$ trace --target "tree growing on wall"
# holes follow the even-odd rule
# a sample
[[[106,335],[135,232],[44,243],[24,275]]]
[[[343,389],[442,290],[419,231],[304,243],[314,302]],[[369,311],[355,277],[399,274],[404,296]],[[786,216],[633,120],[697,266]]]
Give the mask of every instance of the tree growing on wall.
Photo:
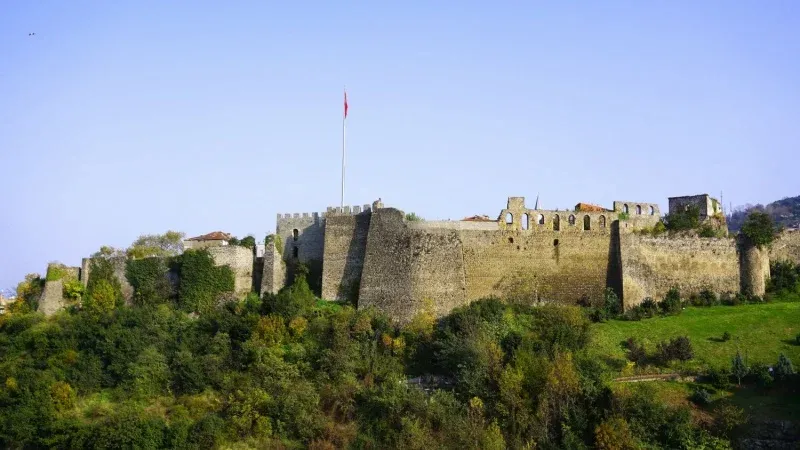
[[[413,212],[411,212],[406,214],[405,219],[406,221],[411,222],[417,222],[424,221],[424,219]]]
[[[149,257],[170,256],[175,256],[183,252],[183,240],[186,233],[169,230],[163,234],[141,235],[127,250],[127,256],[133,259]]]
[[[742,225],[741,234],[752,244],[759,248],[762,248],[772,243],[777,236],[780,230],[776,226],[771,216],[762,212],[754,211],[749,214]]]
[[[699,227],[700,221],[700,213],[699,208],[695,205],[689,205],[682,211],[676,211],[664,216],[663,221],[668,231],[680,231],[696,229]]]

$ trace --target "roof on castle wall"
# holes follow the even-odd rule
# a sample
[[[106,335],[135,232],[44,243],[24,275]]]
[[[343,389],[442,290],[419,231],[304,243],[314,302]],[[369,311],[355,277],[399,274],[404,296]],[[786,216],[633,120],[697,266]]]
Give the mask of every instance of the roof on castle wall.
[[[473,216],[464,218],[462,221],[475,222],[495,222],[496,220],[490,218],[489,216],[485,215],[475,215]]]
[[[580,212],[604,212],[609,210],[601,206],[587,203],[578,203],[575,207],[575,211]]]
[[[220,240],[228,240],[232,237],[230,234],[220,231],[216,231],[207,234],[187,239],[189,241],[199,241]]]

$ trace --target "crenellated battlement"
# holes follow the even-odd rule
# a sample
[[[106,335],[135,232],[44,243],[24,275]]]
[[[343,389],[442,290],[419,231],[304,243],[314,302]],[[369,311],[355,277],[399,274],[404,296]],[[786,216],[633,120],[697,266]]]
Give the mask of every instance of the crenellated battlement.
[[[277,221],[288,219],[312,219],[315,221],[321,219],[319,218],[324,218],[325,214],[324,212],[313,212],[309,213],[305,212],[303,213],[277,213]]]
[[[327,214],[352,215],[371,212],[371,206],[367,204],[363,205],[364,206],[354,205],[355,206],[348,205],[341,207],[327,207]]]

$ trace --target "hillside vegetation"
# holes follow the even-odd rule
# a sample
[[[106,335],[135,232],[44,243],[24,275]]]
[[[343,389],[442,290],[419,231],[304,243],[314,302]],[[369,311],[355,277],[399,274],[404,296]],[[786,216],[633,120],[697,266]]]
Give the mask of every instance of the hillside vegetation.
[[[779,226],[786,228],[800,228],[800,195],[793,197],[789,197],[770,203],[766,206],[759,204],[754,205],[748,204],[738,208],[727,217],[728,226],[730,231],[739,231],[747,216],[751,212],[758,211],[767,213],[774,221]]]

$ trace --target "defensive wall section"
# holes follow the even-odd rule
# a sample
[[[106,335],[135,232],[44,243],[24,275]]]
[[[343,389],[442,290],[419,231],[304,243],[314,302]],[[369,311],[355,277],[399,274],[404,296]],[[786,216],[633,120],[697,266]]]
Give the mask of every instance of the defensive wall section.
[[[791,261],[796,264],[800,264],[800,230],[796,229],[792,230],[786,230],[781,233],[776,241],[772,245],[769,252],[769,259],[775,261]]]
[[[357,300],[364,261],[371,216],[371,209],[367,205],[363,207],[349,208],[331,208],[325,216],[322,285],[322,298],[333,300]]]
[[[800,232],[785,232],[769,250],[758,250],[730,238],[654,237],[638,231],[651,228],[662,219],[658,204],[615,200],[612,209],[581,203],[572,211],[529,209],[523,197],[510,197],[496,220],[476,218],[459,221],[407,221],[403,210],[384,207],[380,200],[370,205],[327,208],[326,213],[278,214],[275,238],[265,244],[263,258],[240,246],[211,246],[207,248],[217,265],[229,265],[235,274],[235,292],[242,297],[252,290],[275,294],[291,280],[293,268],[301,262],[319,271],[310,273],[309,283],[327,300],[355,300],[360,308],[375,307],[401,322],[409,320],[430,300],[438,317],[449,313],[452,309],[478,299],[502,295],[507,282],[517,274],[524,274],[527,287],[534,290],[538,300],[572,304],[582,299],[600,300],[605,288],[613,288],[629,308],[647,298],[662,299],[671,287],[678,287],[685,296],[708,289],[718,293],[739,291],[763,294],[771,259],[789,259],[800,263]],[[64,307],[61,284],[47,281],[39,309],[49,314]],[[697,204],[714,214],[716,202],[707,195],[670,198],[670,212]],[[125,258],[114,258],[115,274],[122,284],[126,301],[130,301],[132,289],[125,276]],[[83,259],[81,268],[70,268],[85,285],[91,272],[90,258]]]
[[[234,273],[234,290],[237,295],[243,296],[251,291],[253,283],[253,269],[256,262],[252,250],[239,246],[206,247],[217,266],[229,265]],[[39,302],[38,311],[42,312],[47,315],[53,314],[67,305],[67,301],[63,297],[63,280],[45,281],[45,286]],[[124,301],[130,305],[132,300],[133,289],[126,276],[126,257],[111,257],[110,260],[114,269],[114,275],[120,283]],[[91,264],[92,258],[82,258],[81,267],[67,267],[68,274],[65,279],[72,278],[79,280],[86,288],[91,272]]]
[[[716,293],[728,292],[737,293],[740,288],[739,259],[735,240],[725,238],[687,238],[643,236],[631,233],[624,233],[619,236],[623,293],[623,298],[626,307],[633,306],[648,297],[658,300],[662,299],[672,287],[678,287],[683,295],[696,294],[707,288]]]

